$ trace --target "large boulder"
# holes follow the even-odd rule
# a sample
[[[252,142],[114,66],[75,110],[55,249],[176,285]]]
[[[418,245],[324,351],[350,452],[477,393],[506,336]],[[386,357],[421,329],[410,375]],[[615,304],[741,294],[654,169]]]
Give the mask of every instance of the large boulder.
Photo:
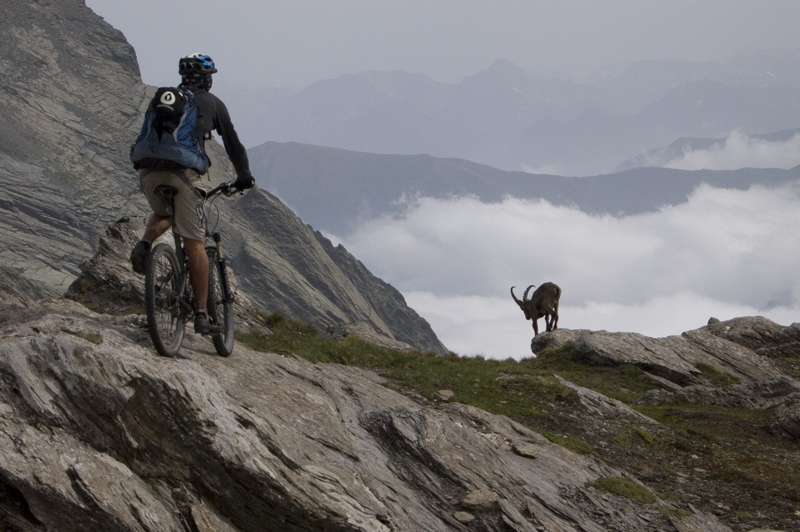
[[[782,372],[771,359],[760,354],[741,342],[719,334],[725,326],[717,323],[712,330],[707,327],[685,332],[681,335],[662,338],[652,338],[636,333],[614,333],[599,331],[558,329],[532,338],[531,349],[534,354],[545,349],[568,349],[572,356],[587,364],[606,365],[633,364],[654,375],[681,386],[712,384],[707,369],[740,381],[759,381],[780,376]],[[774,330],[795,328],[782,328],[774,323]]]

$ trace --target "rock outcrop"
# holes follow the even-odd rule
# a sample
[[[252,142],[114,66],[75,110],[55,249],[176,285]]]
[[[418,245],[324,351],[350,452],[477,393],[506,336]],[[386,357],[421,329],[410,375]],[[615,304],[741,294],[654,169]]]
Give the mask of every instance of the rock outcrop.
[[[563,531],[730,530],[709,513],[680,511],[666,500],[656,506],[596,492],[591,484],[599,478],[628,478],[627,474],[589,455],[576,455],[511,420],[460,404],[420,402],[387,389],[376,374],[355,368],[310,363],[293,357],[253,352],[238,344],[231,358],[219,358],[208,340],[189,334],[182,358],[166,359],[155,355],[133,316],[98,314],[68,299],[33,303],[6,291],[0,325],[0,522],[6,529],[24,532],[106,530],[129,531],[395,531]]]
[[[736,334],[723,335],[719,332],[736,324],[747,326],[755,320],[762,322],[760,318],[749,318],[694,330],[681,335],[662,338],[652,338],[636,333],[611,333],[604,331],[573,330],[559,329],[532,339],[531,349],[534,354],[544,349],[560,349],[568,346],[583,363],[599,365],[616,365],[626,363],[637,365],[655,377],[678,386],[710,384],[710,377],[703,372],[704,366],[735,379],[747,381],[757,381],[778,377],[782,373],[771,360],[736,340]],[[781,339],[788,336],[791,349],[800,352],[794,335],[800,334],[800,326],[783,327],[773,324],[777,329],[789,331],[780,335]],[[778,349],[782,343],[771,342],[771,349]]]
[[[137,133],[152,88],[142,84],[134,51],[121,33],[108,25],[80,0],[65,0],[57,2],[4,2],[0,8],[0,75],[4,79],[0,87],[0,177],[4,190],[0,205],[0,226],[5,244],[0,254],[0,272],[7,283],[32,296],[45,298],[62,295],[82,272],[80,264],[97,253],[106,230],[122,217],[140,221],[149,212],[128,159],[129,147]],[[220,226],[227,240],[230,263],[239,277],[241,290],[261,311],[286,313],[316,325],[321,330],[340,323],[363,322],[376,333],[437,353],[447,352],[427,322],[407,306],[400,292],[374,276],[342,247],[336,247],[302,221],[280,201],[264,191],[255,190],[236,201],[219,202]],[[212,164],[208,185],[234,179],[233,170],[220,145],[209,142]]]
[[[533,338],[531,348],[534,353],[547,349],[566,350],[582,363],[601,366],[631,364],[641,369],[663,387],[646,393],[641,402],[654,404],[667,403],[691,403],[709,406],[763,410],[773,409],[776,413],[771,429],[800,440],[800,382],[788,375],[772,360],[776,357],[800,358],[800,324],[782,326],[762,317],[743,317],[721,322],[715,319],[705,327],[667,338],[651,338],[634,333],[559,329]]]

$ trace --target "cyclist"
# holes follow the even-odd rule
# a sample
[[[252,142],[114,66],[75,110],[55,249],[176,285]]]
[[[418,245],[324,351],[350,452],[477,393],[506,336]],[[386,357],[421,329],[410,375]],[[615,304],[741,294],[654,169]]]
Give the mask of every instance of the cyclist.
[[[205,225],[203,205],[204,196],[199,172],[195,169],[156,164],[152,167],[138,169],[143,191],[153,212],[149,219],[143,236],[133,249],[130,258],[135,273],[144,274],[146,260],[154,241],[174,224],[174,231],[182,237],[188,257],[190,281],[196,302],[194,326],[195,332],[206,335],[211,331],[207,312],[208,278],[209,265],[205,249]],[[233,164],[237,177],[233,187],[242,190],[252,188],[255,182],[250,172],[246,150],[240,142],[225,105],[219,98],[209,92],[212,85],[212,74],[217,72],[214,62],[207,54],[193,54],[179,59],[180,88],[188,90],[194,94],[198,112],[193,136],[201,141],[201,147],[213,129],[221,136],[226,152]],[[162,197],[153,192],[158,185],[171,185],[179,191],[175,198],[174,214],[169,212],[168,206]]]

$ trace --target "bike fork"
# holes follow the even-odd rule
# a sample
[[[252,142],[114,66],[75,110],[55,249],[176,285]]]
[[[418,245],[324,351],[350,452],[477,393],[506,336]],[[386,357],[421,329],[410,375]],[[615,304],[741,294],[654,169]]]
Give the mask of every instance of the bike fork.
[[[216,249],[217,262],[219,263],[222,288],[223,300],[227,303],[231,303],[233,299],[233,296],[229,288],[229,285],[227,277],[226,262],[222,249],[220,233],[216,232],[212,235],[215,243]]]

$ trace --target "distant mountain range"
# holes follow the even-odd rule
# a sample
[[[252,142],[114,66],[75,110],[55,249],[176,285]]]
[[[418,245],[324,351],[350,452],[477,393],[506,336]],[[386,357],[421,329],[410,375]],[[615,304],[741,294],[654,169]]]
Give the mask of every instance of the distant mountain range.
[[[499,202],[506,196],[531,199],[544,199],[556,205],[570,205],[592,214],[626,215],[653,211],[663,206],[681,204],[697,186],[704,183],[718,187],[744,189],[756,184],[773,186],[800,179],[800,166],[789,170],[773,169],[746,169],[727,171],[689,171],[649,167],[635,168],[614,174],[585,177],[569,177],[506,171],[461,159],[448,159],[422,155],[382,155],[294,143],[269,142],[248,151],[252,168],[260,186],[272,192],[288,205],[307,223],[317,229],[344,237],[365,220],[404,210],[403,200],[421,196],[440,198],[474,196],[484,202]]]
[[[501,59],[485,70],[454,84],[437,82],[421,74],[402,72],[362,72],[317,82],[300,91],[262,90],[217,90],[229,106],[246,145],[252,147],[267,141],[303,143],[366,152],[461,158],[507,170],[524,170],[565,175],[595,175],[611,171],[621,162],[684,137],[720,138],[737,128],[751,135],[800,127],[800,53],[796,51],[764,51],[751,49],[727,60],[704,63],[680,61],[646,61],[598,71],[583,81],[537,76]]]

